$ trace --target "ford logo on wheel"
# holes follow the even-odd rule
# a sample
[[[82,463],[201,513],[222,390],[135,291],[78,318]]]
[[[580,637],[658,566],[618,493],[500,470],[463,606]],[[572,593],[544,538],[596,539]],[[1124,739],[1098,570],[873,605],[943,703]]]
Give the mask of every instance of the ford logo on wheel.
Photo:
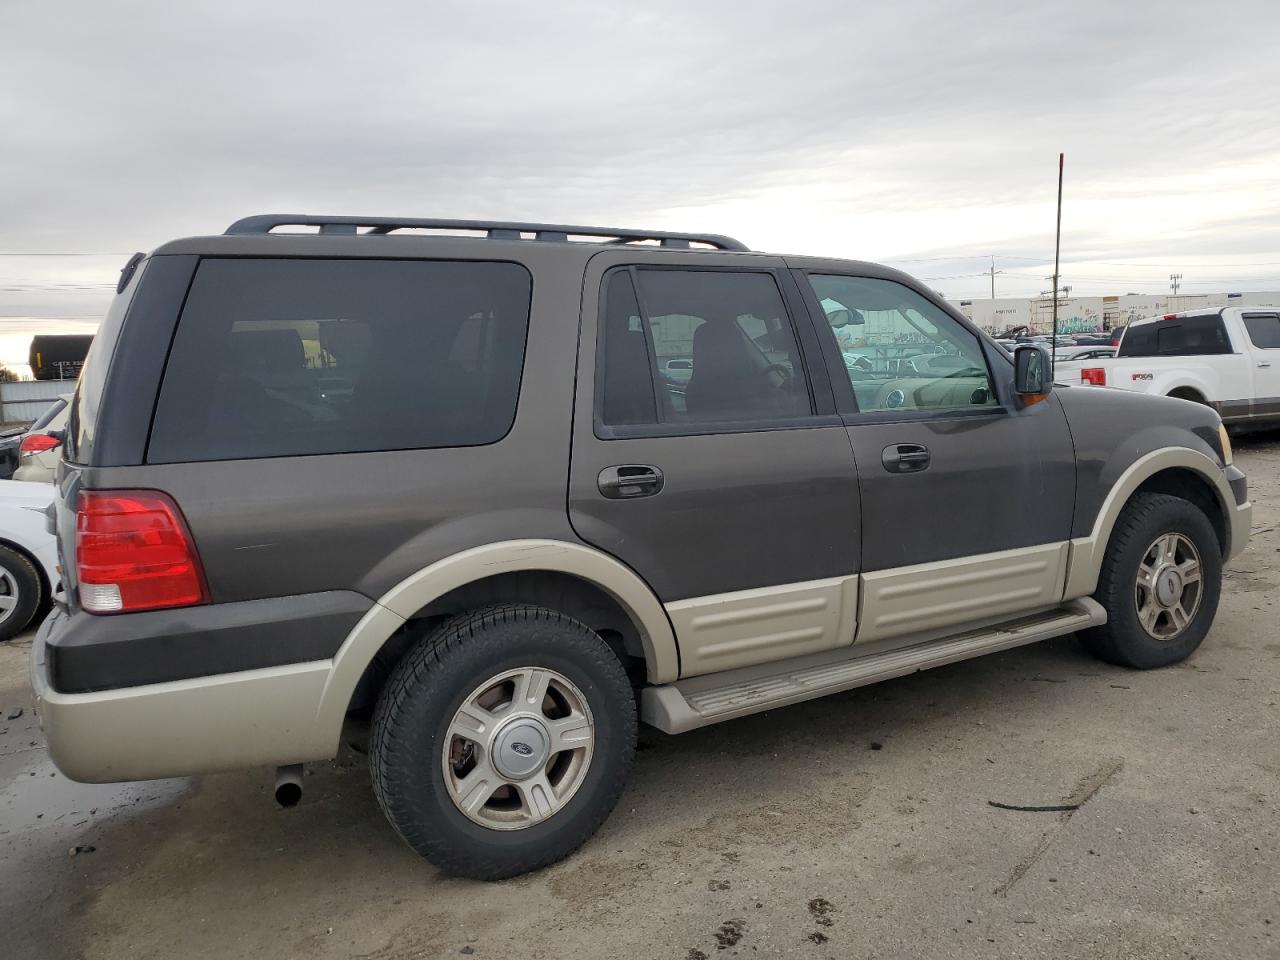
[[[516,741],[511,744],[511,749],[519,755],[527,757],[533,755],[533,748],[524,742]]]

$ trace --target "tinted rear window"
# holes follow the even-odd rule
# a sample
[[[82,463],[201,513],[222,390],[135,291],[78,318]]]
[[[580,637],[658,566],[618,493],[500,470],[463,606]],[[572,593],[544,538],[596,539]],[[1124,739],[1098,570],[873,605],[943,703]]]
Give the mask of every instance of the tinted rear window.
[[[184,308],[166,368],[148,451],[148,462],[182,462],[488,444],[503,438],[514,422],[528,323],[532,279],[523,267],[510,263],[462,261],[207,259],[200,263]]]
[[[1182,317],[1129,326],[1117,352],[1118,357],[1173,356],[1227,354],[1233,352],[1220,314]]]

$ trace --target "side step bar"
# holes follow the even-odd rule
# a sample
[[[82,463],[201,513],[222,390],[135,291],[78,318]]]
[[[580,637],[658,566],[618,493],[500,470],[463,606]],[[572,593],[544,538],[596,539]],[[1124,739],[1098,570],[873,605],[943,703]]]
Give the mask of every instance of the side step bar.
[[[665,732],[673,734],[943,665],[1069,633],[1106,622],[1106,612],[1096,601],[1083,597],[1046,612],[947,637],[874,653],[860,652],[856,646],[833,652],[839,657],[824,653],[825,662],[816,662],[814,655],[798,659],[789,670],[785,661],[645,688],[641,700],[641,719]]]

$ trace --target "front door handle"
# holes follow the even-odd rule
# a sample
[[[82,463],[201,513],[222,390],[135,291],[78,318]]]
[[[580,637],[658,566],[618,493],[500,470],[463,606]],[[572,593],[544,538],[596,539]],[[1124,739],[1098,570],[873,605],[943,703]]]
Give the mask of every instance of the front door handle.
[[[655,466],[631,464],[607,467],[598,475],[598,488],[603,496],[610,499],[630,499],[655,495],[663,489],[664,478],[660,469]]]
[[[900,443],[886,446],[882,453],[882,463],[885,469],[892,473],[906,473],[923,471],[928,468],[931,462],[931,454],[925,445],[914,443]]]
[[[1267,368],[1272,365],[1270,361],[1258,361],[1256,365],[1260,368]]]

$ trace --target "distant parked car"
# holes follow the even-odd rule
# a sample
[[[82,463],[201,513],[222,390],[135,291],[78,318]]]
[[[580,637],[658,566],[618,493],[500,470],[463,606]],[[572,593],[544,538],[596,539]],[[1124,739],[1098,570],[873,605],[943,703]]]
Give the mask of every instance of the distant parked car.
[[[55,478],[56,468],[61,457],[62,435],[66,428],[72,395],[68,393],[58,398],[42,417],[36,421],[23,437],[18,448],[18,467],[13,473],[13,479],[19,481],[52,483]]]
[[[57,490],[52,484],[11,481],[0,486],[0,642],[7,641],[25,629],[45,607],[58,583],[56,539],[47,529],[46,512]]]
[[[693,364],[691,359],[680,358],[667,360],[664,365],[665,372],[670,379],[678,383],[687,383],[692,376]]]
[[[1273,428],[1280,423],[1280,309],[1263,307],[1232,307],[1173,313],[1131,322],[1114,357],[1085,363],[1079,374],[1084,383],[1192,401],[1212,407],[1229,427],[1242,429]]]
[[[1055,353],[1054,358],[1057,362],[1070,361],[1077,361],[1114,357],[1117,349],[1109,346],[1104,347],[1092,346],[1078,347],[1061,348]]]
[[[18,465],[18,448],[29,427],[19,427],[0,433],[0,479],[9,479]]]

